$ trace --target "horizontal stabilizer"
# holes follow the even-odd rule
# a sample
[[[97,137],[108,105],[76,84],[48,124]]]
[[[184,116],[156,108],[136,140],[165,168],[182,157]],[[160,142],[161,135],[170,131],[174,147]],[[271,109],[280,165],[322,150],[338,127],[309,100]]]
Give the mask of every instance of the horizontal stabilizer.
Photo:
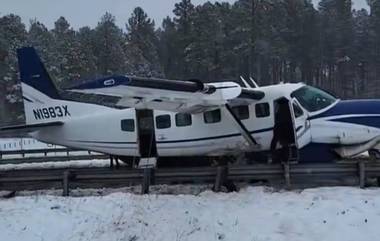
[[[64,122],[58,121],[56,122],[52,122],[35,124],[25,125],[16,125],[12,126],[0,127],[0,132],[7,132],[16,131],[31,132],[36,131],[40,129],[48,127],[61,126],[65,123]]]

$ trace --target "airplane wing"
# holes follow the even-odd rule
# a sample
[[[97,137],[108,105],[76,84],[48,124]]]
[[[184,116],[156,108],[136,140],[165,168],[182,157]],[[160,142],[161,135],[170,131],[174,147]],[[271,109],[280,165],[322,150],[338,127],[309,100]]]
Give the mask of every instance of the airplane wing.
[[[10,126],[0,127],[0,133],[4,134],[5,133],[12,133],[14,132],[18,134],[23,133],[27,133],[39,130],[43,128],[51,127],[56,126],[61,126],[65,123],[61,121],[55,121],[57,122],[52,122],[36,124],[24,125],[16,125]]]
[[[214,109],[226,104],[233,106],[248,104],[259,100],[264,97],[264,92],[257,90],[243,88],[236,83],[232,82],[204,83],[198,80],[185,80],[187,81],[147,78],[143,78],[124,76],[115,76],[104,78],[69,88],[68,91],[91,94],[97,94],[109,96],[115,96],[120,98],[116,106],[125,107],[143,108],[169,111],[191,113],[198,113]]]

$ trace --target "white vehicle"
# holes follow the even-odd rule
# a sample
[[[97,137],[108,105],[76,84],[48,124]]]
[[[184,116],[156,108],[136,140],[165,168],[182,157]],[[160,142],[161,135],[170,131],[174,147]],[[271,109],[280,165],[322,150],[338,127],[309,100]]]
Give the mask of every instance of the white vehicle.
[[[62,99],[34,49],[29,47],[18,50],[20,73],[26,120],[26,125],[1,128],[3,131],[16,130],[28,131],[32,137],[44,142],[76,148],[96,151],[123,157],[131,157],[211,156],[233,155],[243,152],[257,153],[270,151],[275,129],[281,124],[276,120],[286,120],[287,126],[280,126],[298,152],[299,161],[307,162],[320,161],[329,161],[353,156],[373,148],[380,142],[380,100],[358,100],[342,101],[321,90],[301,83],[293,84],[278,84],[259,88],[252,80],[251,86],[243,80],[245,87],[233,82],[204,83],[194,80],[185,81],[141,78],[126,76],[114,76],[93,81],[68,89],[77,92],[106,95],[119,97],[118,106],[130,108],[120,109]]]

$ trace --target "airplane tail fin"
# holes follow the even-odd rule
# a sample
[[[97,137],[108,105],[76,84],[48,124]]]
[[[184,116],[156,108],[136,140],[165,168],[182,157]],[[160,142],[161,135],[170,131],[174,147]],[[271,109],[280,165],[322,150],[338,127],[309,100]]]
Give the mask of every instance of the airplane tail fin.
[[[49,99],[47,98],[56,99],[61,99],[56,88],[39,57],[33,47],[25,47],[17,50],[17,54],[19,66],[21,82],[22,83],[31,87],[40,93],[37,94],[36,92],[30,95],[32,93],[23,93],[23,97],[29,98],[25,95],[39,99]]]
[[[17,50],[17,54],[19,66],[22,93],[26,122],[27,125],[46,123],[60,121],[62,121],[69,118],[82,116],[102,109],[102,106],[94,105],[90,104],[64,100],[61,98],[57,89],[44,66],[36,51],[33,47],[25,47]]]

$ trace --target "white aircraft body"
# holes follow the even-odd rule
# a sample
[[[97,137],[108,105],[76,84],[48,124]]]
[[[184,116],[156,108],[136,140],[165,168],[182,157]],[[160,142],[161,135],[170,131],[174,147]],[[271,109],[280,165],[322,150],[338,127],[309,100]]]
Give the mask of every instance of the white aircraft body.
[[[113,76],[82,84],[69,89],[69,91],[120,97],[117,106],[126,108],[120,109],[62,99],[34,49],[29,47],[18,50],[21,85],[24,101],[26,124],[21,126],[3,127],[2,131],[21,130],[29,132],[32,137],[44,142],[81,149],[86,149],[123,157],[217,156],[234,155],[243,152],[257,153],[270,151],[278,119],[290,118],[291,125],[284,127],[298,152],[299,161],[309,162],[316,161],[329,161],[353,156],[376,147],[380,141],[380,100],[358,100],[342,101],[321,90],[301,83],[293,84],[280,84],[263,87],[258,87],[253,80],[250,87],[244,79],[245,87],[233,82],[204,83],[194,80],[185,81],[141,78],[126,76]]]

